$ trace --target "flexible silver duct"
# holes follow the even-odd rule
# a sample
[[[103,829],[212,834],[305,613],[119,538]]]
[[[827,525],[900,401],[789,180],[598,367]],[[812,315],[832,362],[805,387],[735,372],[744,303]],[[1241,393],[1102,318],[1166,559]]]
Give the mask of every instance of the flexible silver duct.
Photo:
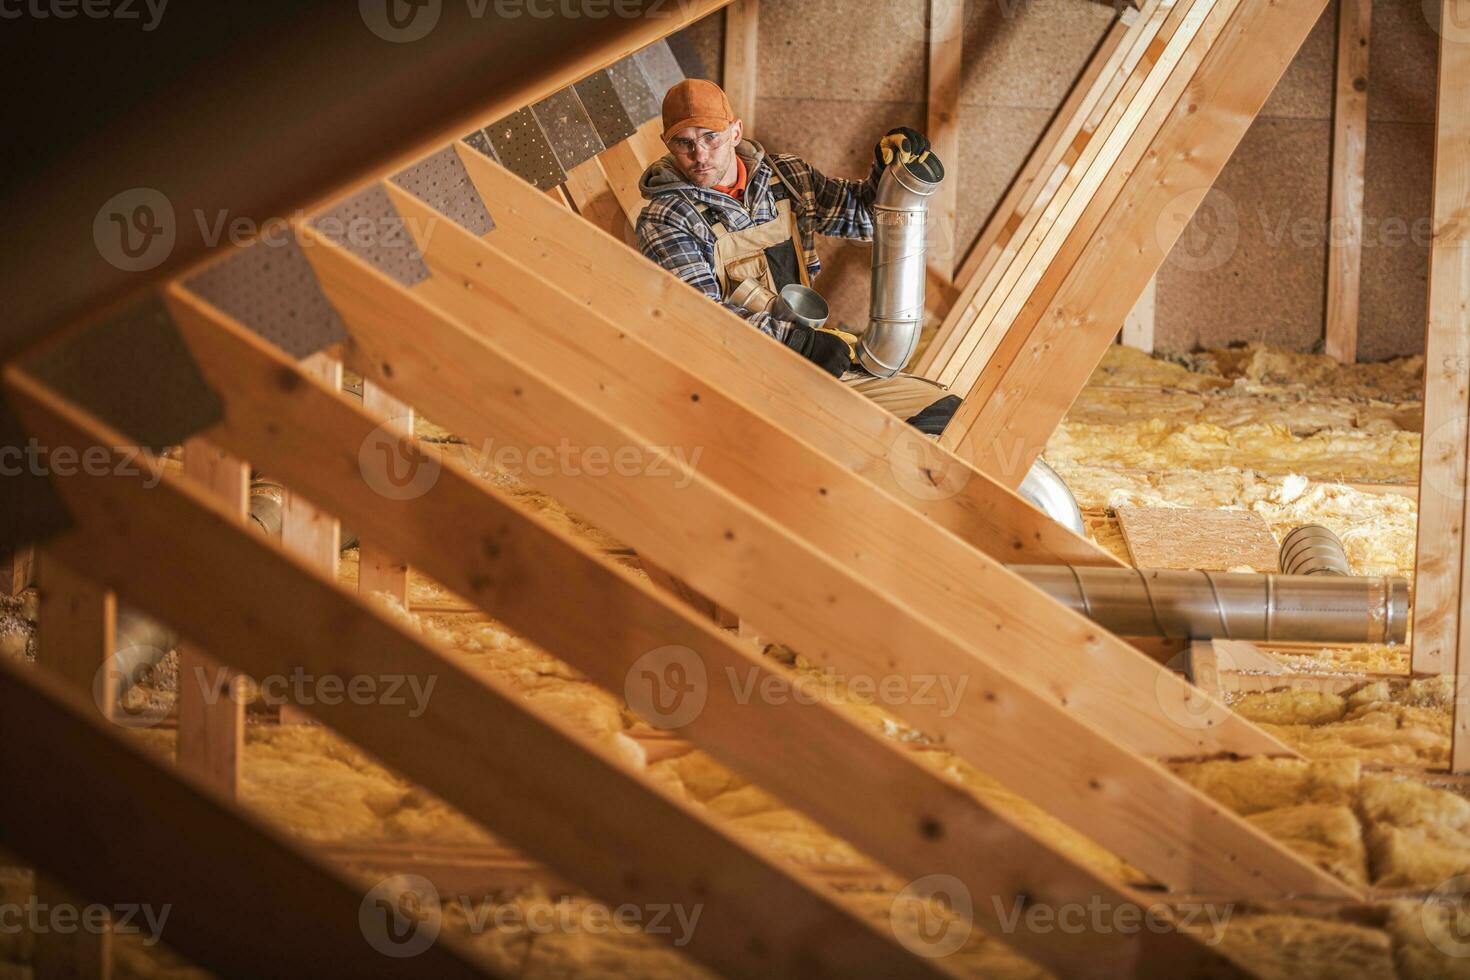
[[[873,207],[874,229],[869,324],[857,348],[860,364],[876,377],[892,377],[905,367],[917,346],[923,323],[925,308],[926,249],[925,244],[928,201],[944,178],[944,167],[932,151],[924,161],[890,165],[881,176]]]
[[[1345,550],[1341,541],[1335,533],[1322,525],[1310,524],[1295,528],[1284,537],[1281,544],[1279,563],[1282,572],[1286,574],[1347,576],[1351,574]]]
[[[1198,571],[1014,565],[1010,569],[1072,609],[1118,635],[1194,639],[1205,638],[1328,643],[1401,643],[1407,635],[1408,585],[1404,578],[1228,573]]]
[[[1055,521],[1084,536],[1086,530],[1081,511],[1073,495],[1061,477],[1039,456],[1028,472],[1018,490],[1018,494]]]

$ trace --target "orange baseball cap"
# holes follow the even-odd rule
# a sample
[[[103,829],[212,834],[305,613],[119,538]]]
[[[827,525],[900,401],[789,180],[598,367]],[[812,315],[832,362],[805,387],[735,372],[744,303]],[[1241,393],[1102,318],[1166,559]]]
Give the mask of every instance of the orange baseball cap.
[[[666,141],[682,130],[691,126],[718,131],[727,129],[736,119],[728,98],[719,85],[706,79],[685,79],[668,90],[662,105],[663,139]]]

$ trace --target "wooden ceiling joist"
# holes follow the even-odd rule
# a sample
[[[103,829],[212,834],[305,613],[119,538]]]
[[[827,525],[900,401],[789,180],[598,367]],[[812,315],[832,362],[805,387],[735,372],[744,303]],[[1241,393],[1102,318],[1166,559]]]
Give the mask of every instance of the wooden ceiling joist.
[[[742,408],[710,380],[691,377],[598,313],[586,310],[473,237],[441,220],[428,237],[432,274],[406,286],[303,225],[311,261],[352,337],[349,356],[353,365],[471,441],[487,439],[528,452],[574,434],[579,444],[604,447],[699,446],[704,455],[696,468],[675,455],[664,478],[588,477],[553,466],[524,476],[770,635],[782,638],[813,659],[861,676],[967,677],[974,694],[950,717],[922,698],[891,705],[895,714],[975,759],[1017,791],[1076,823],[1120,855],[1169,883],[1222,876],[1246,891],[1340,891],[1347,886],[1305,863],[1076,715],[1083,710],[1041,694],[1013,677],[1015,644],[975,646],[915,610],[935,606],[897,578],[880,587],[851,568],[851,539],[835,554],[776,519],[789,506],[767,513],[740,495],[768,493],[752,476],[739,494],[716,481],[710,456],[730,453],[728,439],[738,438],[740,456],[761,445],[784,467],[801,468],[814,524],[828,525],[825,506],[877,507],[846,473],[812,450],[803,457],[774,423]],[[1280,745],[1224,710],[1215,727],[1172,724],[1159,713],[1175,679],[1157,673],[1148,697],[1133,697],[1136,722],[1155,718],[1154,733],[1180,742],[1216,741],[1231,730],[1255,752],[1280,752]],[[985,574],[1005,608],[986,636],[1020,629],[1030,645],[1053,643],[1067,618],[1046,601],[1036,607],[1051,631],[1030,628],[1015,610],[1030,591],[997,567]],[[1073,681],[1086,662],[1077,652],[1112,640],[1080,620],[1060,699],[1103,706]],[[878,540],[864,543],[900,569],[944,546],[917,524],[902,555]],[[1169,822],[1099,819],[1096,792],[1123,809],[1189,815],[1189,830]],[[696,441],[659,439],[659,417],[692,414],[708,421]],[[445,278],[439,255],[468,247],[482,271],[466,280]],[[1033,732],[1054,733],[1043,749]],[[765,357],[785,356],[769,344]]]
[[[161,938],[167,946],[221,976],[483,977],[494,975],[447,939],[410,958],[389,958],[366,941],[359,916],[365,892],[280,833],[126,741],[121,731],[99,717],[89,690],[80,694],[67,681],[0,656],[0,785],[35,790],[8,793],[0,827],[7,848],[66,882],[80,902],[148,909],[163,917]],[[60,975],[55,963],[44,966],[49,975]]]
[[[15,364],[5,369],[6,396],[28,431],[52,449],[71,446],[81,459],[103,451],[112,465],[53,480],[76,526],[48,544],[74,565],[83,561],[101,583],[200,642],[219,660],[255,678],[289,675],[298,668],[315,677],[415,678],[434,685],[417,718],[401,705],[322,697],[309,707],[315,718],[606,901],[697,908],[720,928],[695,929],[685,950],[718,971],[736,975],[831,976],[940,975],[933,965],[916,957],[816,884],[801,878],[715,824],[711,817],[623,767],[609,752],[408,628],[377,611],[317,571],[249,530],[239,518],[194,487],[166,475],[150,488],[150,474],[131,463],[130,439],[68,402]],[[147,575],[138,574],[140,554],[154,558]]]
[[[608,690],[624,692],[643,662],[656,671],[665,664],[646,660],[649,652],[677,650],[680,663],[700,665],[702,708],[685,719],[668,716],[702,748],[906,877],[917,878],[941,869],[962,881],[972,895],[1025,895],[1056,906],[1091,902],[1147,904],[1147,900],[1076,863],[918,761],[911,751],[832,706],[789,699],[740,699],[740,689],[783,688],[792,682],[754,648],[709,625],[504,497],[453,460],[434,460],[436,478],[421,496],[389,502],[361,479],[354,449],[372,438],[378,420],[306,377],[290,360],[207,304],[177,289],[172,301],[183,334],[225,405],[224,420],[209,435],[308,491],[356,527],[373,535],[522,635],[566,660]],[[1214,960],[1191,939],[1169,934],[1139,944],[1136,937],[1065,936],[1005,930],[992,905],[975,905],[975,925],[1010,942],[1037,962],[1066,975],[1114,976],[1140,962],[1168,976]],[[433,451],[417,446],[426,461]]]
[[[967,332],[985,340],[984,348],[973,351],[957,379],[967,391],[966,400],[942,440],[1001,480],[1018,484],[1094,368],[1126,316],[1164,260],[1325,7],[1325,0],[1287,0],[1270,4],[1216,0],[1181,0],[1171,9],[1083,155],[995,291],[985,301]],[[1145,13],[1139,24],[1153,24],[1166,4]]]

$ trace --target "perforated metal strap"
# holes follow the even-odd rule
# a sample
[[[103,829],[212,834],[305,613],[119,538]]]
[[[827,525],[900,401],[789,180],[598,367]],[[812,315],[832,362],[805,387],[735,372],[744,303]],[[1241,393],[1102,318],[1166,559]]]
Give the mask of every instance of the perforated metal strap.
[[[445,216],[477,236],[482,236],[494,229],[494,223],[453,145],[449,146],[393,176],[393,182]]]
[[[604,144],[574,88],[566,88],[535,104],[532,109],[562,170],[568,171],[603,151]]]
[[[610,80],[629,119],[635,128],[648,120],[659,116],[661,112],[660,100],[655,99],[642,69],[632,54],[608,67],[607,72]]]
[[[642,69],[652,95],[656,101],[661,102],[669,89],[683,79],[685,75],[666,39],[660,40],[646,47],[635,54],[635,58]]]
[[[308,260],[291,230],[283,227],[245,246],[183,283],[189,290],[297,360],[345,340],[348,335],[340,318],[325,296]]]
[[[372,265],[402,285],[409,288],[429,278],[430,272],[405,224],[382,185],[375,183],[364,191],[312,219],[311,224],[326,237]]]
[[[575,84],[574,88],[605,147],[610,147],[631,137],[636,129],[624,107],[608,71],[604,70],[593,74]]]
[[[486,127],[486,131],[502,164],[518,176],[540,189],[549,189],[565,182],[566,176],[556,157],[544,132],[530,108],[523,108]]]

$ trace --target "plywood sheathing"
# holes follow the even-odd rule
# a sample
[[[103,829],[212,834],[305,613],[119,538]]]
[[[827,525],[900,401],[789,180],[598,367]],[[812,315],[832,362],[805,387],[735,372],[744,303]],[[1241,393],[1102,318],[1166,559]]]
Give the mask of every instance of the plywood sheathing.
[[[1240,240],[1228,262],[1203,270],[1176,251],[1161,271],[1156,349],[1175,353],[1253,339],[1296,350],[1308,350],[1321,341],[1325,300],[1334,50],[1337,4],[1329,7],[1216,184],[1233,204]],[[1373,4],[1373,49],[1369,75],[1369,114],[1359,358],[1373,360],[1422,352],[1428,236],[1414,227],[1429,215],[1436,34],[1423,13],[1427,6],[1413,0],[1382,0]],[[1182,242],[1205,243],[1222,212],[1203,208]],[[1303,234],[1290,234],[1298,221]]]

